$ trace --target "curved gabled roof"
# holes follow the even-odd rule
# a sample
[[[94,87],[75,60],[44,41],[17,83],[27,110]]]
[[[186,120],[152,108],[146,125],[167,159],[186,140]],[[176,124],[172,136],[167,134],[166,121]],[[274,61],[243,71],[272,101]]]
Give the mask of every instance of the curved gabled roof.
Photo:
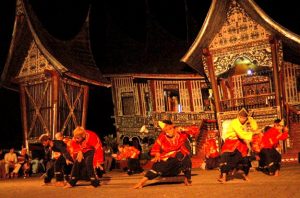
[[[103,77],[94,60],[91,50],[89,34],[89,14],[79,33],[71,40],[64,41],[57,39],[48,33],[42,25],[26,0],[17,2],[17,8],[13,33],[13,35],[7,59],[1,78],[2,84],[8,88],[12,88],[15,86],[12,81],[19,71],[26,56],[29,48],[32,41],[35,41],[36,45],[46,58],[60,75],[65,75],[83,82],[100,86],[110,86],[109,82]]]
[[[136,75],[151,76],[154,74],[168,74],[172,75],[183,74],[193,74],[196,72],[185,63],[179,61],[186,50],[186,42],[179,39],[175,36],[171,34],[151,16],[145,22],[147,38],[143,41],[138,41],[134,39],[127,34],[122,32],[116,23],[112,19],[113,17],[110,12],[107,17],[109,21],[109,28],[107,29],[106,40],[108,40],[106,48],[110,53],[106,53],[107,58],[105,58],[101,61],[106,61],[101,66],[101,70],[105,76],[124,75],[129,75],[127,74]]]
[[[194,42],[189,49],[186,54],[182,57],[181,61],[186,63],[199,72],[203,72],[202,49],[207,48],[214,37],[220,30],[226,19],[226,15],[229,9],[230,4],[231,0],[212,0],[211,5],[205,20]],[[252,0],[235,0],[247,13],[252,19],[265,28],[272,34],[278,38],[280,38],[282,41],[284,52],[284,60],[289,61],[300,64],[300,36],[290,31],[274,21]]]

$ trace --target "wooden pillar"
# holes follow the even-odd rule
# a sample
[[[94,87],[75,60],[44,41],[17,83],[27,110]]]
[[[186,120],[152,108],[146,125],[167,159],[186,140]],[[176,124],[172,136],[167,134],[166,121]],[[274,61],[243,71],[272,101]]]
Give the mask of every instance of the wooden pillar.
[[[83,104],[82,117],[81,126],[85,128],[86,126],[87,115],[88,103],[89,92],[89,88],[88,86],[84,86],[83,89],[84,89],[83,100]]]
[[[278,52],[279,50],[278,45],[278,41],[275,37],[271,37],[273,38],[270,38],[271,52],[272,58],[273,74],[274,78],[275,92],[275,98],[276,106],[279,107],[279,113],[281,117],[282,115],[281,96],[280,92],[280,88],[279,79],[280,81],[279,68]]]
[[[25,89],[24,85],[20,85],[20,100],[21,106],[22,120],[23,132],[24,140],[24,144],[28,151],[29,151],[28,138],[28,131],[27,122],[27,118],[26,97]]]
[[[146,113],[147,112],[143,111],[143,104],[145,104],[145,102],[143,98],[142,97],[142,93],[140,93],[144,90],[141,88],[141,85],[137,83],[138,97],[139,101],[140,115],[145,115]]]
[[[46,76],[46,77],[51,78],[52,82],[52,101],[51,99],[52,111],[50,117],[51,120],[52,118],[51,124],[52,122],[52,126],[50,126],[50,134],[53,139],[55,138],[55,133],[56,133],[61,129],[58,129],[58,116],[59,92],[59,75],[56,71],[52,70],[45,70],[44,72]]]
[[[117,86],[115,81],[117,81],[113,78],[110,79],[110,80],[112,84],[111,88],[112,96],[112,97],[113,104],[115,119],[118,114],[118,99],[117,95],[116,86]]]
[[[186,81],[186,85],[188,89],[190,104],[190,111],[193,112],[194,112],[194,110],[193,98],[192,91],[191,82],[192,81],[188,80]]]
[[[156,104],[155,91],[155,87],[154,80],[150,80],[149,84],[150,86],[150,92],[151,96],[152,104],[153,111],[156,111]]]
[[[203,55],[206,56],[208,71],[210,80],[211,80],[213,94],[214,96],[214,100],[216,111],[216,113],[219,113],[221,111],[220,106],[220,101],[219,92],[217,84],[217,80],[216,80],[214,67],[213,62],[213,58],[209,50],[210,49],[205,48],[204,50],[203,48]]]
[[[52,87],[53,85],[52,91],[53,89],[52,98],[52,114],[53,118],[52,127],[52,133],[54,139],[54,137],[56,132],[57,132],[61,129],[58,129],[58,115],[59,93],[59,78],[58,73],[54,72],[52,72]]]

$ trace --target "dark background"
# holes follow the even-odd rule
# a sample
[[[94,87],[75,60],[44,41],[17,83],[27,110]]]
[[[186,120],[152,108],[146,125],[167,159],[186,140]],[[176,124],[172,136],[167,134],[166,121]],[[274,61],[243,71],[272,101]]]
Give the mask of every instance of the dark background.
[[[201,27],[205,18],[211,2],[210,0],[100,0],[29,0],[29,1],[43,25],[49,33],[61,40],[66,40],[70,39],[77,34],[90,8],[90,30],[92,49],[96,62],[101,71],[105,67],[112,67],[118,64],[123,64],[125,53],[130,56],[131,51],[135,51],[136,42],[145,46],[149,29],[149,18],[163,28],[166,33],[180,41],[186,42],[186,51],[192,43]],[[19,93],[2,88],[0,88],[0,148],[8,148],[13,147],[20,149],[23,139],[22,130]],[[113,108],[111,90],[107,88],[92,87],[90,92],[87,125],[88,129],[96,131],[102,138],[106,135],[115,133],[112,117],[113,113]],[[272,18],[277,22],[295,33],[300,34],[300,12],[297,5],[297,1],[288,0],[284,1],[276,0],[256,0],[255,2]],[[0,0],[0,72],[2,72],[7,56],[13,28],[15,9],[15,0]],[[124,47],[123,38],[125,38],[134,44]],[[113,26],[118,34],[112,35],[108,30]],[[144,56],[145,52],[138,52],[140,56]],[[189,29],[187,32],[187,24],[186,19],[188,19]],[[111,44],[117,42],[114,46]]]

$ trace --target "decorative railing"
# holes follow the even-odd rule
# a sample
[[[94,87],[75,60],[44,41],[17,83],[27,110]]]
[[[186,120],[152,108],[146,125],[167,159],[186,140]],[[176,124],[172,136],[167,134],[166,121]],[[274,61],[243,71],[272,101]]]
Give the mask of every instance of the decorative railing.
[[[300,104],[298,105],[287,105],[288,119],[288,123],[300,123]]]
[[[115,124],[119,134],[130,137],[135,137],[137,136],[142,137],[151,136],[156,137],[160,132],[158,125],[158,121],[168,119],[172,120],[173,123],[178,126],[187,126],[195,124],[200,126],[203,120],[214,120],[215,116],[214,112],[208,111],[210,112],[202,112],[198,113],[192,112],[185,113],[181,112],[182,113],[166,112],[152,112],[151,116],[135,116],[137,115],[129,116],[115,116]],[[148,132],[140,132],[142,126],[146,126]]]
[[[186,125],[201,124],[202,120],[207,119],[215,119],[215,113],[212,111],[207,111],[203,112],[183,112],[179,113],[171,112],[153,112],[152,115],[152,119],[154,124],[156,124],[159,120],[163,120],[167,119],[172,120],[173,123],[180,126]]]
[[[241,108],[252,109],[263,108],[267,107],[271,107],[276,106],[275,98],[275,94],[273,93],[269,94],[262,94],[253,96],[249,96],[241,98],[232,99],[222,100],[220,101],[221,107],[221,111],[231,111],[240,110]]]
[[[199,157],[204,159],[205,157],[204,145],[207,137],[209,132],[211,136],[213,132],[214,133],[213,136],[218,139],[219,135],[219,131],[217,129],[217,121],[215,120],[211,120],[205,119],[200,127],[200,132],[198,136],[195,140],[196,144],[196,153],[193,154],[196,155]]]

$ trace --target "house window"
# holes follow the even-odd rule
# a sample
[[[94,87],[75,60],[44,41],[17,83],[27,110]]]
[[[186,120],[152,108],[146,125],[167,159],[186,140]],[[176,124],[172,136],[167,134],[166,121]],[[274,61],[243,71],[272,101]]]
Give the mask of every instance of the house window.
[[[133,92],[124,92],[126,93],[122,93],[121,97],[122,105],[122,109],[123,115],[134,115],[135,113],[134,109],[135,111],[134,101]]]
[[[151,111],[150,96],[148,92],[145,92],[144,95],[145,106],[146,114],[149,115]]]
[[[166,111],[177,112],[181,112],[181,107],[179,93],[179,89],[178,85],[174,84],[165,84],[164,87],[164,93],[165,109]]]
[[[204,111],[209,111],[211,110],[210,97],[209,88],[202,88],[201,91],[202,96],[203,104]]]

